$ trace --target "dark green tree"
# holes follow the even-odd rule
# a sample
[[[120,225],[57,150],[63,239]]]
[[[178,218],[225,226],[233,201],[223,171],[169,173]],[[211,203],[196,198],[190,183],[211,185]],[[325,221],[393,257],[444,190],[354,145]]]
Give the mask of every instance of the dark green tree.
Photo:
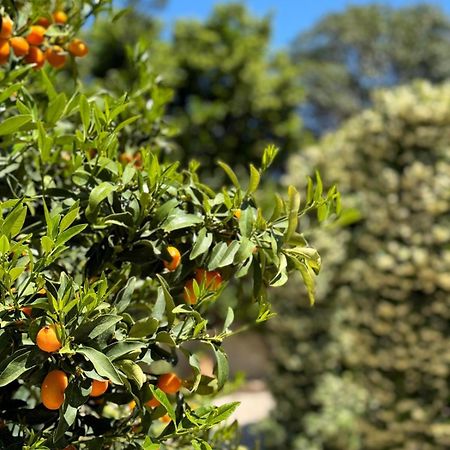
[[[179,21],[174,30],[172,54],[177,58],[177,69],[175,87],[175,97],[170,111],[182,129],[177,141],[185,152],[184,159],[194,156],[204,161],[211,167],[214,160],[220,158],[236,167],[258,159],[264,146],[270,141],[282,148],[285,155],[298,148],[301,126],[297,111],[302,95],[295,69],[285,53],[270,54],[270,39],[271,27],[269,18],[255,18],[240,4],[217,6],[212,15],[203,23],[196,21]]]
[[[450,20],[440,8],[425,4],[396,9],[386,6],[373,4],[365,6],[353,6],[341,13],[327,15],[310,30],[299,35],[292,45],[292,55],[302,72],[301,79],[306,91],[306,101],[302,108],[306,126],[319,135],[328,129],[337,127],[340,123],[371,103],[370,94],[374,88],[396,86],[418,78],[440,83],[450,76]]]

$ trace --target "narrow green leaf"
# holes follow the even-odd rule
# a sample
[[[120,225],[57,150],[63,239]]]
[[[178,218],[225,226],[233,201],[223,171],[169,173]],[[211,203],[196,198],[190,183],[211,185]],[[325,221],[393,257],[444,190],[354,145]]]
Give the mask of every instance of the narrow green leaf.
[[[192,260],[205,253],[210,247],[212,243],[213,239],[213,235],[207,232],[206,228],[202,228],[199,233],[196,241],[191,251],[189,259]]]
[[[236,175],[232,169],[229,165],[221,161],[219,161],[218,164],[225,172],[230,179],[230,180],[237,189],[240,189],[240,185],[238,179]]]
[[[112,382],[119,385],[123,384],[121,380],[120,376],[115,368],[107,356],[101,352],[90,347],[82,347],[77,349],[77,353],[84,355],[89,361],[91,361],[95,369],[99,375],[106,378]]]
[[[0,136],[8,135],[13,133],[32,120],[32,116],[27,114],[22,115],[16,115],[12,117],[8,118],[4,120],[0,123]]]

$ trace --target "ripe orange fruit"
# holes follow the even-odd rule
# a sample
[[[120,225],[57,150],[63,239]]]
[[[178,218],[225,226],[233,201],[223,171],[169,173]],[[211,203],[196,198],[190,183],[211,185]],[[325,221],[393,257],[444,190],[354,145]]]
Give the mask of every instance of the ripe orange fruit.
[[[63,346],[58,338],[55,325],[49,325],[51,326],[46,326],[42,328],[38,333],[36,339],[36,343],[39,348],[43,351],[48,352],[56,352]]]
[[[88,52],[89,51],[87,46],[86,43],[81,40],[76,38],[71,41],[68,47],[68,50],[73,56],[78,57],[84,57]]]
[[[21,311],[26,315],[29,317],[31,317],[32,312],[32,308],[28,306],[25,306],[21,308]]]
[[[26,38],[29,44],[34,45],[39,45],[44,41],[44,37],[46,30],[45,28],[39,25],[31,25],[29,33]]]
[[[207,271],[204,269],[198,269],[195,271],[196,275],[195,277],[199,285],[204,282],[207,289],[214,290],[218,290],[222,283],[222,278],[221,274],[217,271]]]
[[[46,295],[47,292],[45,288],[41,288],[37,293],[39,295]]]
[[[239,220],[241,216],[241,211],[242,210],[238,209],[236,210],[235,210],[233,214],[234,214],[234,217]]]
[[[119,159],[122,164],[127,164],[133,161],[133,157],[130,153],[126,152],[119,154]]]
[[[68,385],[68,377],[63,371],[59,370],[53,370],[48,373],[44,379],[41,388],[41,398],[42,402],[46,408],[53,410],[59,409],[64,401],[64,392]]]
[[[136,407],[136,403],[135,400],[133,400],[129,402],[128,405],[129,409],[132,410]]]
[[[12,20],[7,16],[3,16],[2,19],[1,27],[0,32],[0,38],[5,39],[11,38],[10,37],[12,33],[13,25],[13,24]]]
[[[154,408],[160,405],[160,402],[154,397],[153,397],[144,404],[149,407]]]
[[[50,65],[51,65],[56,68],[61,68],[63,67],[65,63],[67,58],[62,47],[55,45],[46,50],[46,58]]]
[[[170,416],[167,414],[163,415],[165,416],[160,417],[160,419],[159,420],[164,423],[169,423],[171,420]]]
[[[176,247],[170,246],[168,248],[167,246],[167,251],[171,257],[171,261],[163,261],[165,267],[170,271],[175,271],[176,269],[179,265],[181,261],[181,255],[179,251]]]
[[[22,57],[28,54],[29,50],[29,44],[25,38],[21,37],[14,37],[10,39],[10,44],[13,50],[15,55],[18,57]]]
[[[31,64],[33,63],[36,64],[34,68],[39,69],[44,65],[45,61],[45,55],[39,48],[31,45],[28,53],[25,57],[25,59],[26,63]]]
[[[55,23],[64,24],[66,23],[68,19],[67,14],[63,11],[55,11],[52,16]]]
[[[6,59],[9,57],[10,53],[10,45],[8,40],[6,39],[0,39],[0,58],[2,59]]]
[[[184,300],[189,304],[195,304],[197,301],[197,297],[194,291],[194,287],[193,286],[194,281],[195,280],[191,279],[186,282],[186,283],[184,287],[184,294],[183,292]]]
[[[51,22],[49,18],[45,17],[39,17],[37,21],[36,20],[36,24],[45,28],[48,28],[50,26]]]
[[[162,375],[161,375],[157,383],[157,387],[167,394],[174,394],[179,391],[182,385],[182,381],[176,374],[172,373],[167,373]]]
[[[108,388],[109,382],[107,381],[93,380],[92,382],[92,386],[90,396],[93,397],[97,397],[105,393]]]

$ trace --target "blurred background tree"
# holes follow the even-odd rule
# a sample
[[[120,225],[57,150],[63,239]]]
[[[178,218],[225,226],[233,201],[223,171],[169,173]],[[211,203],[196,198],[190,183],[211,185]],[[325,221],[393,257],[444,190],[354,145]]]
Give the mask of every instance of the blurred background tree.
[[[162,83],[175,91],[168,109],[168,117],[180,131],[176,140],[180,150],[176,157],[186,164],[193,156],[201,161],[207,174],[218,177],[219,173],[212,174],[217,159],[223,160],[238,170],[261,157],[263,148],[270,142],[283,149],[276,163],[279,169],[287,154],[300,148],[301,122],[297,110],[303,96],[296,70],[287,53],[283,51],[272,53],[270,48],[271,26],[269,17],[259,18],[252,16],[244,6],[237,2],[216,7],[211,15],[203,22],[192,20],[180,20],[175,24],[172,36],[168,43],[159,37],[161,29],[154,15],[141,13],[142,8],[131,8],[113,28],[109,22],[97,27],[89,39],[94,43],[91,58],[92,64],[86,76],[107,78],[111,86],[119,92],[127,87],[140,84],[140,79],[146,75],[140,74],[127,56],[127,46],[134,45],[140,41],[149,50],[146,62],[148,73],[162,72]]]
[[[315,236],[318,247],[328,265],[316,306],[308,311],[300,299],[298,287],[290,285],[281,295],[284,301],[278,301],[280,318],[269,325],[273,332],[269,335],[275,367],[271,388],[277,401],[275,416],[279,426],[267,439],[279,436],[272,448],[288,448],[306,450],[379,450],[398,449],[444,450],[450,447],[448,400],[450,394],[449,313],[450,275],[450,85],[434,86],[426,82],[417,82],[412,85],[375,93],[373,108],[365,111],[345,123],[341,129],[290,159],[287,179],[295,182],[314,167],[318,167],[327,182],[337,182],[348,206],[357,206],[363,215],[361,220],[344,229],[335,228],[332,237]]]
[[[424,79],[434,82],[441,82],[450,76],[450,19],[439,7],[428,4],[422,4],[398,9],[374,3],[369,5],[348,7],[344,12],[327,15],[311,29],[300,34],[293,43],[291,49],[292,56],[301,71],[301,82],[305,89],[306,100],[301,107],[305,125],[317,135],[321,135],[326,131],[337,127],[346,119],[371,104],[370,92],[376,88],[394,86],[407,83],[415,79]]]

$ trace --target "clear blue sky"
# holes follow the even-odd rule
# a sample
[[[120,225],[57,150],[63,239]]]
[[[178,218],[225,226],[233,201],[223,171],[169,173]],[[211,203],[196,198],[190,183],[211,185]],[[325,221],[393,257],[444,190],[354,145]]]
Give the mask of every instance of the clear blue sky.
[[[324,15],[333,12],[342,11],[347,5],[375,3],[367,0],[242,0],[255,15],[264,15],[270,12],[274,14],[273,23],[273,44],[275,48],[287,45],[299,31],[303,31],[311,26]],[[168,6],[158,14],[169,28],[173,21],[183,17],[203,19],[210,13],[216,3],[224,3],[232,0],[169,0]],[[386,0],[374,2],[396,7],[413,5],[421,2],[412,0]],[[450,15],[450,0],[435,0],[421,3],[433,4],[441,7]]]

